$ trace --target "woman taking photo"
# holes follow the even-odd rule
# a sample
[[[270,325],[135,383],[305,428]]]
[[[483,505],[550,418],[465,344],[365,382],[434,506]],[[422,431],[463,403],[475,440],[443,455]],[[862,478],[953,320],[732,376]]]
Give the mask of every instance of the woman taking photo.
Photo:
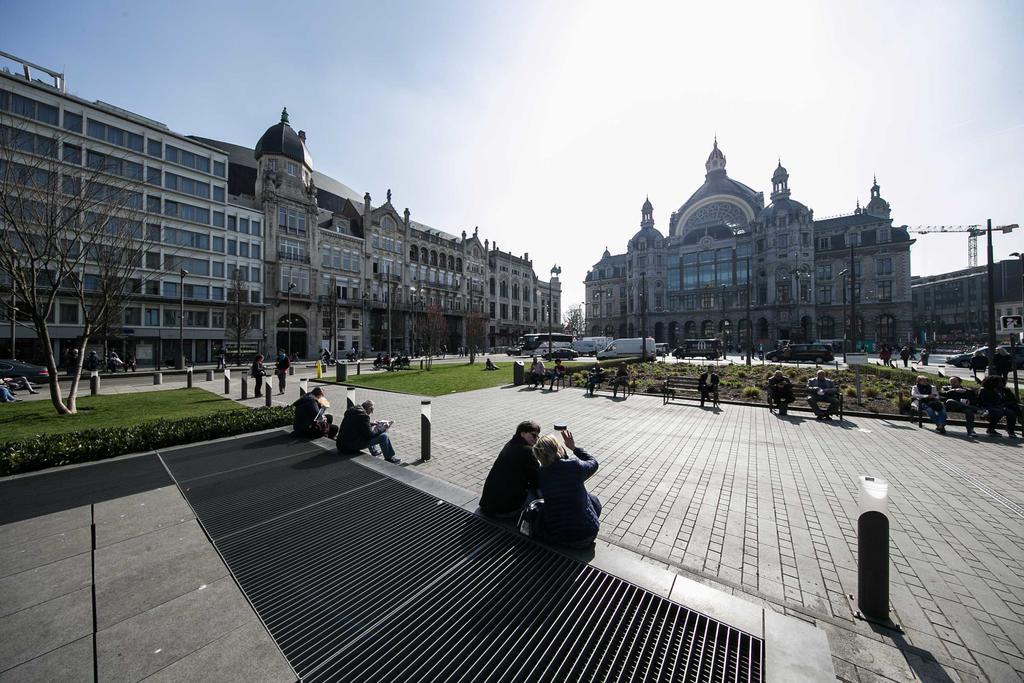
[[[561,433],[565,446],[559,443],[554,434],[541,437],[533,447],[534,455],[540,464],[538,475],[538,484],[544,499],[543,512],[535,534],[542,540],[576,548],[589,547],[596,538],[599,528],[599,518],[602,508],[599,498],[587,491],[584,482],[598,470],[598,462],[583,449],[576,446],[571,432],[565,429]]]

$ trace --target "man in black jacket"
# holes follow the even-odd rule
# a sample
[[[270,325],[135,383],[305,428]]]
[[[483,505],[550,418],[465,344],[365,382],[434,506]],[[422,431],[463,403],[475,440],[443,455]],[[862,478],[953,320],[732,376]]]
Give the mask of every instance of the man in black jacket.
[[[975,436],[974,426],[977,409],[977,396],[976,392],[963,386],[960,377],[952,376],[950,380],[950,384],[942,388],[940,392],[947,412],[962,412],[965,416],[967,436]]]
[[[532,449],[540,434],[540,425],[533,421],[524,421],[517,426],[515,435],[505,445],[495,461],[486,479],[480,501],[480,511],[487,515],[497,517],[511,517],[519,513],[524,504],[529,503],[529,495],[537,486],[537,471],[539,466]]]
[[[324,436],[335,437],[339,428],[333,425],[333,416],[327,412],[328,403],[321,387],[315,387],[297,400],[293,405],[295,409],[293,424],[293,431],[295,435],[309,438],[318,438]]]
[[[355,454],[365,448],[380,447],[386,461],[396,464],[401,464],[401,460],[395,457],[395,451],[386,432],[389,423],[371,423],[370,417],[375,409],[373,401],[368,400],[359,405],[348,409],[344,414],[337,438],[337,447],[339,454]]]

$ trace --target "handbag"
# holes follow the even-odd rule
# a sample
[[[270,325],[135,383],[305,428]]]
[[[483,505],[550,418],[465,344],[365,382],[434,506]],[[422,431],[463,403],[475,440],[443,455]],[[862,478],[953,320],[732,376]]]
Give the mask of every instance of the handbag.
[[[530,502],[528,506],[524,508],[519,517],[517,528],[523,535],[530,537],[534,537],[541,524],[544,505],[544,499],[540,498]]]

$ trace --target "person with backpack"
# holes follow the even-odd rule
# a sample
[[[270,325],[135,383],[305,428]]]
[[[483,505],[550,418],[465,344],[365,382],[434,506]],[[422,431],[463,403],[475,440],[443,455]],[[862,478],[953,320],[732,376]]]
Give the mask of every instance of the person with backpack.
[[[532,533],[539,539],[575,548],[584,548],[593,544],[599,530],[599,518],[603,507],[597,496],[587,491],[584,482],[598,470],[598,461],[582,448],[576,446],[573,436],[567,428],[561,432],[564,447],[553,434],[539,438],[533,448],[533,453],[540,465],[538,472],[538,481],[544,502],[542,511],[533,524]]]
[[[279,353],[276,359],[275,369],[275,373],[278,379],[279,394],[285,394],[286,380],[290,366],[290,361],[282,349]]]
[[[254,396],[258,398],[262,396],[262,392],[264,383],[264,379],[267,373],[264,364],[264,356],[261,354],[257,354],[250,369],[250,376],[254,379],[255,385],[255,389]]]

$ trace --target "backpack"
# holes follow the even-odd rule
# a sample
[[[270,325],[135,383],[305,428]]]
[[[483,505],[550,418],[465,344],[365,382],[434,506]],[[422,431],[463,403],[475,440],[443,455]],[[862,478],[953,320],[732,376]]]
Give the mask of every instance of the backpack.
[[[517,529],[524,535],[530,537],[535,537],[542,522],[542,517],[545,499],[541,498],[531,501],[527,507],[522,510],[517,523]]]

